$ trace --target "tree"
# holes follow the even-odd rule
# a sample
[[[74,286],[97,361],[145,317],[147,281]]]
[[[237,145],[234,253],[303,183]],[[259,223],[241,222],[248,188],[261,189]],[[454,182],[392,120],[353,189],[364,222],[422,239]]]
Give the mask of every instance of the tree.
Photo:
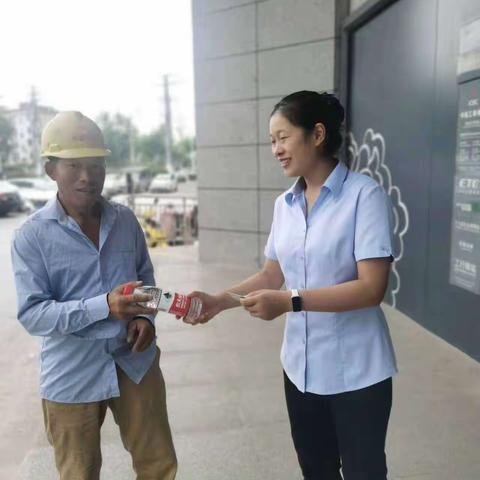
[[[7,117],[4,114],[0,108],[0,175],[3,174],[3,167],[9,155],[11,148],[11,140],[13,136],[14,129]]]
[[[109,158],[109,165],[119,168],[126,166],[130,163],[131,152],[131,148],[134,143],[137,136],[137,130],[130,118],[120,113],[112,114],[104,112],[98,116],[97,121],[103,133],[107,147],[113,152]]]
[[[165,169],[165,153],[166,149],[165,134],[165,129],[163,125],[161,127],[151,132],[151,133],[138,136],[135,143],[136,152],[141,163],[150,167],[155,171],[160,171]]]
[[[113,152],[108,162],[111,166],[119,168],[129,165],[133,147],[137,163],[149,168],[152,172],[157,173],[166,171],[166,131],[163,125],[147,134],[139,134],[131,119],[124,115],[118,113],[114,114],[103,112],[96,119],[103,132],[107,146]],[[175,169],[191,167],[191,158],[194,147],[194,139],[190,137],[183,137],[172,145],[172,158]]]
[[[148,134],[138,136],[136,140],[136,152],[141,163],[149,167],[153,171],[158,172],[166,170],[166,143],[165,139],[166,135],[165,127],[162,125],[161,127]],[[190,137],[184,137],[172,145],[172,155],[173,165],[175,169],[183,168],[187,168],[191,166],[191,156],[194,149],[194,140]]]
[[[194,139],[191,137],[185,137],[173,144],[172,150],[172,154],[174,163],[177,168],[190,168],[192,161],[192,154],[195,148]]]

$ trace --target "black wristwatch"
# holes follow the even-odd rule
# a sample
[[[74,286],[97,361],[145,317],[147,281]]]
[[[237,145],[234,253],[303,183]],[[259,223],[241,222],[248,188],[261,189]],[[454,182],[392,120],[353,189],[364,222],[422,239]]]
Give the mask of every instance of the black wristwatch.
[[[293,289],[291,290],[292,308],[293,312],[298,312],[302,311],[302,300],[297,289]]]

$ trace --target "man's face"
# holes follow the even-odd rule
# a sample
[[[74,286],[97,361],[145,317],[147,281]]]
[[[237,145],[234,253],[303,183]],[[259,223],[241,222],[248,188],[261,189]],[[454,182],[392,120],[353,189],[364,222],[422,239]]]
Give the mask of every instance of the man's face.
[[[47,173],[57,184],[60,198],[68,210],[68,207],[83,210],[91,208],[99,201],[103,187],[105,178],[105,159],[102,157],[95,157],[91,158],[61,159],[47,162],[46,169]]]

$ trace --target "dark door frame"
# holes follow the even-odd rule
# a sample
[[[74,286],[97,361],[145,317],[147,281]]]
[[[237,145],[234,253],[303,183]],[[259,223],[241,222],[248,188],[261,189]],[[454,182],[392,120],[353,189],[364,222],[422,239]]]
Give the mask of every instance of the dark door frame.
[[[339,97],[345,109],[345,132],[350,132],[350,126],[349,93],[350,92],[351,80],[350,76],[351,70],[351,38],[353,33],[399,0],[369,0],[353,13],[346,17],[341,28],[341,51],[338,58],[340,75],[339,84]],[[341,156],[345,163],[349,163],[348,154],[348,146],[344,141]]]

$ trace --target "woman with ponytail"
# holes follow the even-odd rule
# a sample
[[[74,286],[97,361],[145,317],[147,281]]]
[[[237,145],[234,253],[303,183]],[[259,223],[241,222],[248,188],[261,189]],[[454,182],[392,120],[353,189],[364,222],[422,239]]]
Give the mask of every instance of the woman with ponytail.
[[[337,154],[342,144],[343,107],[333,94],[301,91],[287,96],[274,106],[270,119],[270,134],[273,154],[286,176],[298,178],[291,188],[276,199],[271,230],[265,249],[266,260],[262,269],[250,278],[215,295],[192,292],[203,301],[202,315],[195,323],[205,323],[223,310],[241,305],[254,317],[270,321],[285,313],[287,317],[281,356],[284,373],[285,393],[293,441],[305,480],[340,480],[342,471],[344,480],[386,480],[385,442],[392,401],[392,378],[397,370],[394,352],[386,320],[380,306],[386,290],[393,253],[392,248],[392,217],[389,199],[382,187],[369,177],[349,170],[338,158]],[[232,298],[231,292],[243,296],[239,301]]]

